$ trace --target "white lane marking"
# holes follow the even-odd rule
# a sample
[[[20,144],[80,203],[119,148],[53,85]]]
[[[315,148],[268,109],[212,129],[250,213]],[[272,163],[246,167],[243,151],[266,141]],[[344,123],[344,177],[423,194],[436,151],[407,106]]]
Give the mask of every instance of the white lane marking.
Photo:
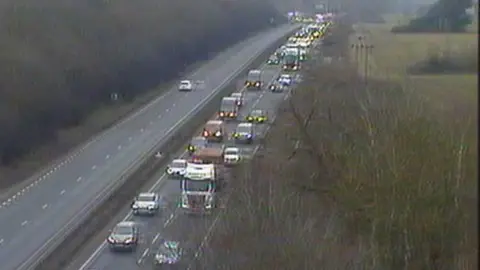
[[[95,170],[96,169],[96,165],[93,165],[91,168],[91,170]]]
[[[122,145],[118,145],[117,148],[119,150],[121,150],[122,149]]]
[[[150,120],[149,125],[153,125],[153,121],[151,121]]]
[[[60,193],[60,195],[61,195],[65,194],[66,190],[62,190]]]
[[[110,158],[110,155],[106,155],[105,160],[106,158],[106,160]]]
[[[160,114],[156,117],[159,119],[163,116]]]
[[[82,179],[82,177],[78,177],[76,180],[76,182],[80,182]]]
[[[142,129],[141,127],[140,132],[143,133],[144,131],[143,127]]]
[[[175,213],[172,213],[169,217],[165,222],[163,226],[165,228],[174,220],[176,216],[175,217]]]
[[[158,232],[152,240],[152,244],[156,244],[155,243],[159,238],[160,234]]]
[[[42,207],[42,209],[46,209],[48,206],[48,204],[44,204]]]
[[[4,240],[2,237],[0,240],[0,245],[3,244]]]
[[[174,103],[173,102],[172,107],[175,107],[177,105]]]
[[[142,262],[148,254],[149,250],[149,248],[146,248],[139,259],[138,259],[137,263],[139,264],[143,263]]]
[[[167,107],[166,112],[169,112],[171,110],[168,108]]]
[[[28,224],[28,221],[26,220],[22,222],[21,225],[22,227]]]
[[[132,139],[132,137],[129,137],[128,140],[131,141]]]
[[[90,266],[93,262],[106,247],[107,245],[106,241],[104,240],[80,267],[78,270],[86,270],[90,268]],[[173,126],[164,134],[170,133],[174,128],[179,125],[195,110],[203,103],[203,101],[208,99],[212,95],[217,92],[212,90],[212,93],[205,98],[200,102],[189,112],[183,117]],[[167,175],[163,174],[154,184],[147,192],[152,192],[163,182]],[[237,73],[232,74],[223,81],[217,88],[224,87],[224,84],[228,81],[234,76],[239,74],[239,72],[235,72]],[[126,221],[132,217],[132,213],[130,211],[121,221]],[[267,64],[263,64],[259,69],[263,69]],[[244,86],[241,91],[242,92],[246,90]],[[242,68],[248,64],[247,62]],[[182,155],[186,154],[185,151]],[[130,136],[129,140],[132,138]]]

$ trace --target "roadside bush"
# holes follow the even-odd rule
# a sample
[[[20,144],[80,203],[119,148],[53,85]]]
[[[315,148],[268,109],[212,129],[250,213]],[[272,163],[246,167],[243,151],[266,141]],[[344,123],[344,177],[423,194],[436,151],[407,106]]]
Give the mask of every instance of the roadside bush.
[[[367,88],[355,69],[341,57],[345,52],[332,50],[329,56],[336,60],[327,65],[316,62],[306,69],[305,80],[283,106],[259,156],[246,169],[239,168],[233,182],[232,195],[202,256],[202,264],[212,269],[415,269],[477,269],[477,210],[474,202],[477,197],[477,134],[473,108],[465,108],[463,104],[453,104],[453,111],[441,112],[417,95],[407,81],[402,85],[387,81],[370,80]]]
[[[477,52],[472,50],[471,52],[451,52],[447,51],[443,52],[434,52],[425,59],[409,67],[407,71],[411,74],[415,75],[428,74],[447,74],[470,73],[478,73],[478,69]]]
[[[93,0],[89,1],[56,0],[45,2],[20,0],[16,1],[4,1],[0,6],[0,95],[0,164],[9,164],[41,144],[54,139],[59,129],[80,124],[91,111],[110,102],[111,93],[117,93],[122,101],[127,102],[148,89],[172,78],[193,62],[205,59],[214,53],[244,38],[248,35],[271,25],[271,17],[278,23],[283,20],[266,1],[247,0],[243,1],[214,0],[196,1],[189,0],[171,1],[158,1],[150,0],[128,1],[124,0],[112,1]]]

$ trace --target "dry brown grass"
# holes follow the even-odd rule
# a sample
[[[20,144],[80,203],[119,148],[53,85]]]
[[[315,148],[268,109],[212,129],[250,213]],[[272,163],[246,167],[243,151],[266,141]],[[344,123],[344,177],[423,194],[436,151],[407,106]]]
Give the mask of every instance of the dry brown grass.
[[[409,82],[371,80],[368,89],[364,87],[350,63],[338,61],[331,64],[312,67],[306,75],[306,79],[284,107],[266,140],[265,151],[247,167],[238,169],[237,177],[232,182],[234,192],[211,240],[203,260],[210,269],[469,269],[477,269],[476,191],[477,187],[477,133],[474,107],[465,105],[465,99],[439,111],[437,100],[428,100],[416,92]]]

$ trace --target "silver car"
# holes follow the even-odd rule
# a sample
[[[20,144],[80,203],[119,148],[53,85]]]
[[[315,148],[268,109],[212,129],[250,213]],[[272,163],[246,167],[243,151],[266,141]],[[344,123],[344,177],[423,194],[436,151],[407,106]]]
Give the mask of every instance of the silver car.
[[[240,123],[235,130],[234,134],[233,132],[233,137],[236,142],[245,143],[251,144],[253,141],[255,133],[254,130],[254,125],[251,123]]]
[[[124,221],[117,224],[113,229],[107,239],[109,246],[112,251],[123,250],[134,251],[137,247],[139,235],[139,231],[137,226],[134,222],[128,221]]]
[[[135,199],[132,203],[131,207],[134,215],[143,215],[141,214],[149,215],[153,215],[158,212],[159,208],[159,200],[160,202],[159,195],[156,193],[140,193]]]

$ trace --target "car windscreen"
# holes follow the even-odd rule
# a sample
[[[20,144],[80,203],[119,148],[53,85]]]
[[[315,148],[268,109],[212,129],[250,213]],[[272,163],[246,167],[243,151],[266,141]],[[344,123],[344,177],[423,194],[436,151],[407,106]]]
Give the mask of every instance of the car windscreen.
[[[150,202],[155,200],[155,196],[153,195],[147,194],[149,195],[139,195],[136,200],[142,202]]]
[[[254,110],[256,111],[252,111],[251,116],[262,116],[263,114],[263,112],[258,110]]]
[[[118,235],[131,235],[133,234],[132,227],[128,226],[116,226],[113,231],[113,234]]]
[[[247,126],[237,126],[236,131],[238,133],[249,133],[251,132],[251,128]]]
[[[181,82],[180,84],[183,86],[188,86],[191,84],[188,82]]]
[[[184,183],[184,188],[189,191],[209,191],[211,185],[211,181],[205,180],[185,180]]]
[[[225,150],[224,154],[227,155],[237,155],[238,153],[238,151],[236,150]]]

